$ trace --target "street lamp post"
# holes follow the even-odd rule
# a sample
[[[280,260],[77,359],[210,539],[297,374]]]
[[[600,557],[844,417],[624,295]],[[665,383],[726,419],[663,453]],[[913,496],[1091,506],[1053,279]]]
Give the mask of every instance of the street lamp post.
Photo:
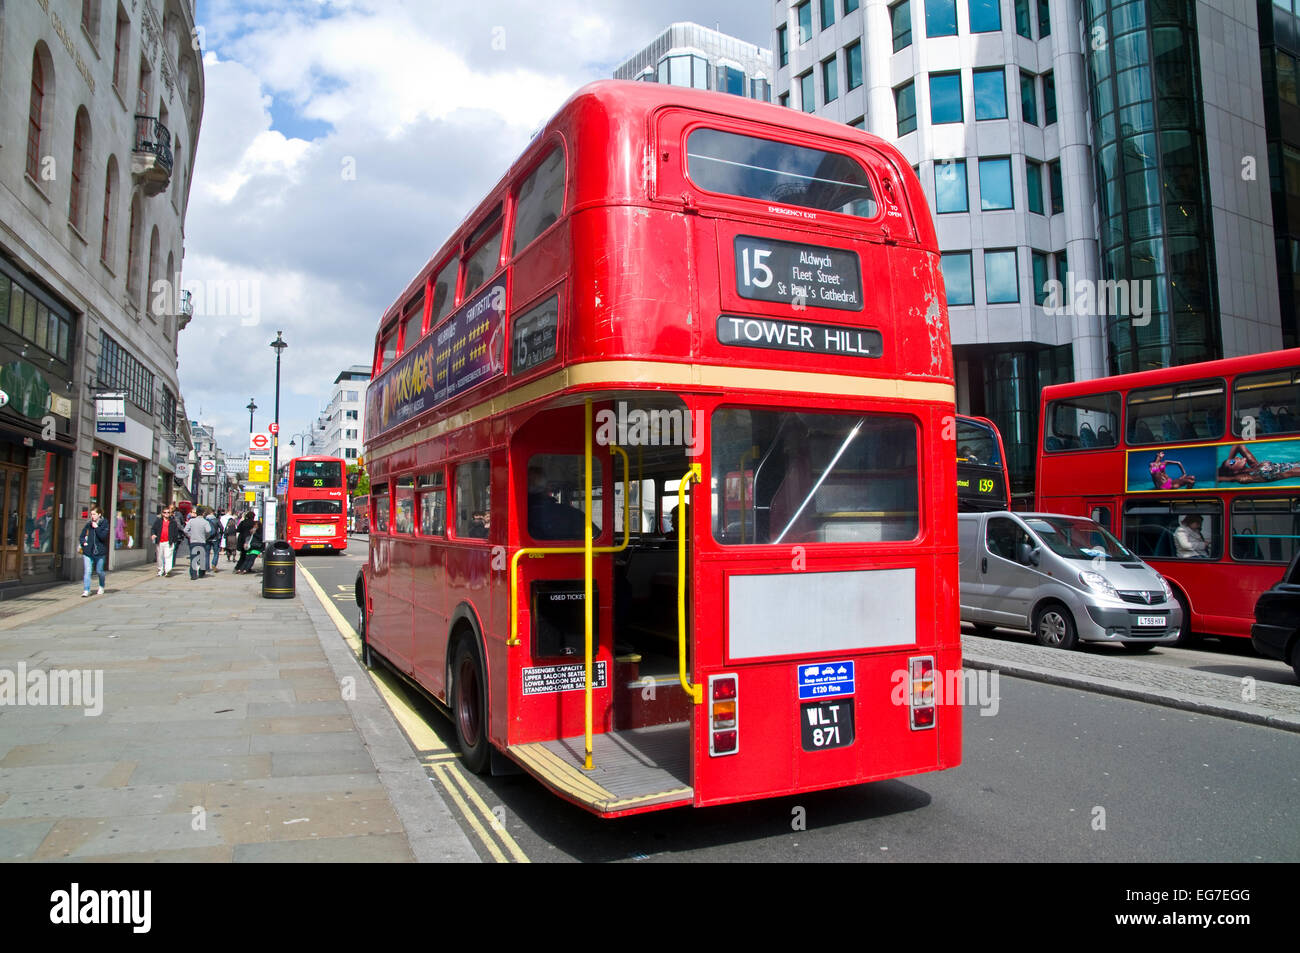
[[[280,386],[280,371],[282,351],[288,346],[282,336],[282,331],[277,331],[277,338],[269,344],[276,352],[276,362],[275,401],[274,413],[277,433],[272,434],[271,487],[271,506],[266,523],[272,530],[271,539],[278,539],[278,531],[275,525],[275,502],[278,477],[278,445]]]
[[[253,418],[254,412],[257,408],[254,399],[250,397],[250,402],[246,408],[250,414],[250,436],[253,432]]]

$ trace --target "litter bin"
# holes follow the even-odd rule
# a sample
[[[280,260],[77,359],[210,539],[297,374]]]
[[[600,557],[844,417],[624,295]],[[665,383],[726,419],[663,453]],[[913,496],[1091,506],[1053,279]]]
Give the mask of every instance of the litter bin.
[[[282,599],[293,598],[295,594],[295,555],[291,546],[284,540],[277,540],[263,552],[262,597],[272,599]]]

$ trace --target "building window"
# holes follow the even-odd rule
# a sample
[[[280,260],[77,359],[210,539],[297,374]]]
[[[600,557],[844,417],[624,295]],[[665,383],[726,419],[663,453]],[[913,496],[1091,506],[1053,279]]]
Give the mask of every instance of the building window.
[[[160,238],[158,229],[155,225],[151,232],[146,275],[146,285],[143,293],[144,301],[142,310],[157,318],[159,315],[152,306],[152,297],[154,293],[154,287],[158,280],[158,268],[160,264]],[[167,310],[164,306],[163,313]]]
[[[1020,83],[1022,106],[1022,118],[1025,123],[1038,125],[1036,84],[1034,75],[1021,70],[1020,77]]]
[[[850,127],[859,129],[864,128],[865,122],[865,116],[860,116],[855,119],[851,120],[848,124]]]
[[[846,16],[852,12],[856,11],[859,7],[859,0],[844,0],[843,11]]]
[[[349,420],[359,420],[359,411],[355,410],[349,410],[344,412],[344,419]]]
[[[84,229],[85,190],[87,186],[86,175],[86,159],[89,147],[89,122],[88,115],[83,107],[78,109],[75,122],[71,174],[69,209],[69,222],[79,230]]]
[[[973,78],[976,120],[1007,119],[1005,79],[1005,70],[999,67],[994,69],[973,70]]]
[[[910,9],[910,0],[905,0],[890,7],[890,13],[893,35],[893,51],[897,52],[910,46],[912,42],[912,29]]]
[[[658,63],[658,82],[685,88],[710,89],[708,60],[699,56],[676,55],[666,57]]]
[[[110,155],[106,169],[101,238],[101,261],[111,268],[113,263],[112,258],[113,219],[115,215],[117,187],[117,166],[115,157]]]
[[[1068,272],[1069,267],[1067,253],[1063,250],[1055,253],[1057,279],[1065,290],[1067,295],[1072,294],[1070,290],[1070,284]]]
[[[139,202],[137,197],[132,200],[129,217],[126,286],[129,295],[134,299],[138,291],[139,280],[138,276],[140,231],[142,226],[139,217]]]
[[[106,389],[122,391],[130,401],[146,413],[153,414],[153,402],[154,375],[112,338],[101,332],[100,341],[100,352],[97,376],[99,386]]]
[[[1042,164],[1032,160],[1026,160],[1026,178],[1028,201],[1028,208],[1032,212],[1040,215],[1044,214]]]
[[[71,320],[67,315],[49,307],[32,289],[24,286],[18,278],[0,270],[0,326],[6,326],[19,336],[63,362],[68,361],[72,327]],[[30,363],[39,363],[29,358]]]
[[[789,108],[789,93],[783,93],[778,96],[778,106]]]
[[[979,159],[979,169],[982,210],[1002,210],[1014,208],[1010,158]]]
[[[925,0],[926,37],[952,36],[957,34],[956,0]]]
[[[750,98],[760,102],[770,103],[771,99],[771,94],[770,85],[767,79],[763,78],[754,78],[750,80]]]
[[[1033,280],[1034,301],[1036,305],[1043,305],[1047,297],[1046,284],[1048,280],[1049,269],[1048,257],[1046,253],[1032,250],[1031,257]]]
[[[1001,30],[1000,5],[1000,0],[969,0],[968,10],[971,33],[996,32]]]
[[[941,256],[941,268],[944,278],[948,306],[973,304],[972,256],[968,250],[960,252],[943,252]]]
[[[931,124],[958,123],[963,122],[963,111],[960,72],[929,74],[929,85],[931,104]]]
[[[1054,160],[1048,163],[1051,199],[1051,214],[1059,214],[1063,212],[1063,190],[1062,173],[1060,160]]]
[[[783,67],[787,66],[789,61],[788,54],[788,48],[787,27],[783,25],[777,28],[778,67]]]
[[[26,168],[27,174],[33,179],[39,181],[40,173],[43,106],[45,91],[45,77],[39,50],[33,53],[29,111],[29,121]]]
[[[821,63],[824,97],[824,102],[828,104],[838,98],[837,62],[835,57],[830,58]]]
[[[161,396],[160,421],[163,430],[169,434],[176,433],[176,398],[167,385],[163,385]]]
[[[1014,0],[1014,5],[1016,24],[1016,32],[1021,36],[1032,39],[1032,32],[1030,12],[1030,0]]]
[[[847,90],[857,89],[862,83],[862,50],[860,41],[852,44],[845,48],[846,58]]]
[[[915,131],[917,127],[916,116],[915,89],[914,82],[910,81],[895,89],[895,96],[897,120],[897,133],[900,137],[905,134]]]
[[[97,43],[97,35],[99,23],[99,7],[103,0],[82,0],[81,24],[92,40]]]
[[[801,95],[801,107],[804,112],[811,113],[815,111],[816,102],[815,101],[814,78],[811,70],[800,76],[799,80]]]
[[[719,76],[718,91],[740,96],[745,96],[745,74],[742,70],[729,66],[724,65],[719,67],[718,72]]]
[[[986,251],[984,255],[986,298],[988,304],[1007,303],[1015,303],[1019,301],[1017,261],[1016,250],[1006,250]]]
[[[834,4],[835,0],[819,0],[820,4],[820,17],[821,29],[825,30],[835,22],[835,13]]]
[[[130,23],[124,11],[119,5],[115,30],[113,76],[112,85],[121,94],[125,83],[125,64]]]
[[[800,46],[809,41],[812,36],[812,23],[811,2],[805,2],[795,8],[796,17],[799,35],[798,37]]]
[[[936,213],[945,213],[968,212],[967,174],[965,159],[937,161],[934,166],[936,203]]]
[[[1039,33],[1040,38],[1049,36],[1051,33],[1051,28],[1049,4],[1049,0],[1037,0],[1038,13]]]
[[[1048,71],[1042,75],[1044,115],[1045,125],[1050,125],[1057,122],[1057,107],[1053,71]]]

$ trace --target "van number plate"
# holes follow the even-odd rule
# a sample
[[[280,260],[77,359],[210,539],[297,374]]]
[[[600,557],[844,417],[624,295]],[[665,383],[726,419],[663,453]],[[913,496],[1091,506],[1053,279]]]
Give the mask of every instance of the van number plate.
[[[848,697],[801,704],[800,709],[801,738],[803,751],[812,751],[849,746],[854,740],[853,698]]]
[[[1166,625],[1166,620],[1164,616],[1157,615],[1153,616],[1138,616],[1137,623],[1139,627],[1162,627]]]

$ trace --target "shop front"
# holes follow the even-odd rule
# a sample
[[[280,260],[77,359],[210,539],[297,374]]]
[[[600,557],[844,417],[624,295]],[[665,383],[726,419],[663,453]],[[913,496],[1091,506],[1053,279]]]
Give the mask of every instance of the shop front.
[[[79,508],[87,515],[91,503],[96,504],[109,520],[111,525],[109,568],[120,568],[150,559],[148,529],[153,510],[159,509],[167,497],[160,494],[162,485],[151,464],[154,436],[152,429],[135,407],[128,405],[125,415],[124,428],[121,432],[98,430],[92,454],[90,492]],[[103,418],[97,410],[97,421]]]
[[[75,448],[72,426],[70,350],[75,324],[67,308],[0,256],[0,599],[8,590],[54,582],[64,578],[70,535],[66,530],[67,479]]]

